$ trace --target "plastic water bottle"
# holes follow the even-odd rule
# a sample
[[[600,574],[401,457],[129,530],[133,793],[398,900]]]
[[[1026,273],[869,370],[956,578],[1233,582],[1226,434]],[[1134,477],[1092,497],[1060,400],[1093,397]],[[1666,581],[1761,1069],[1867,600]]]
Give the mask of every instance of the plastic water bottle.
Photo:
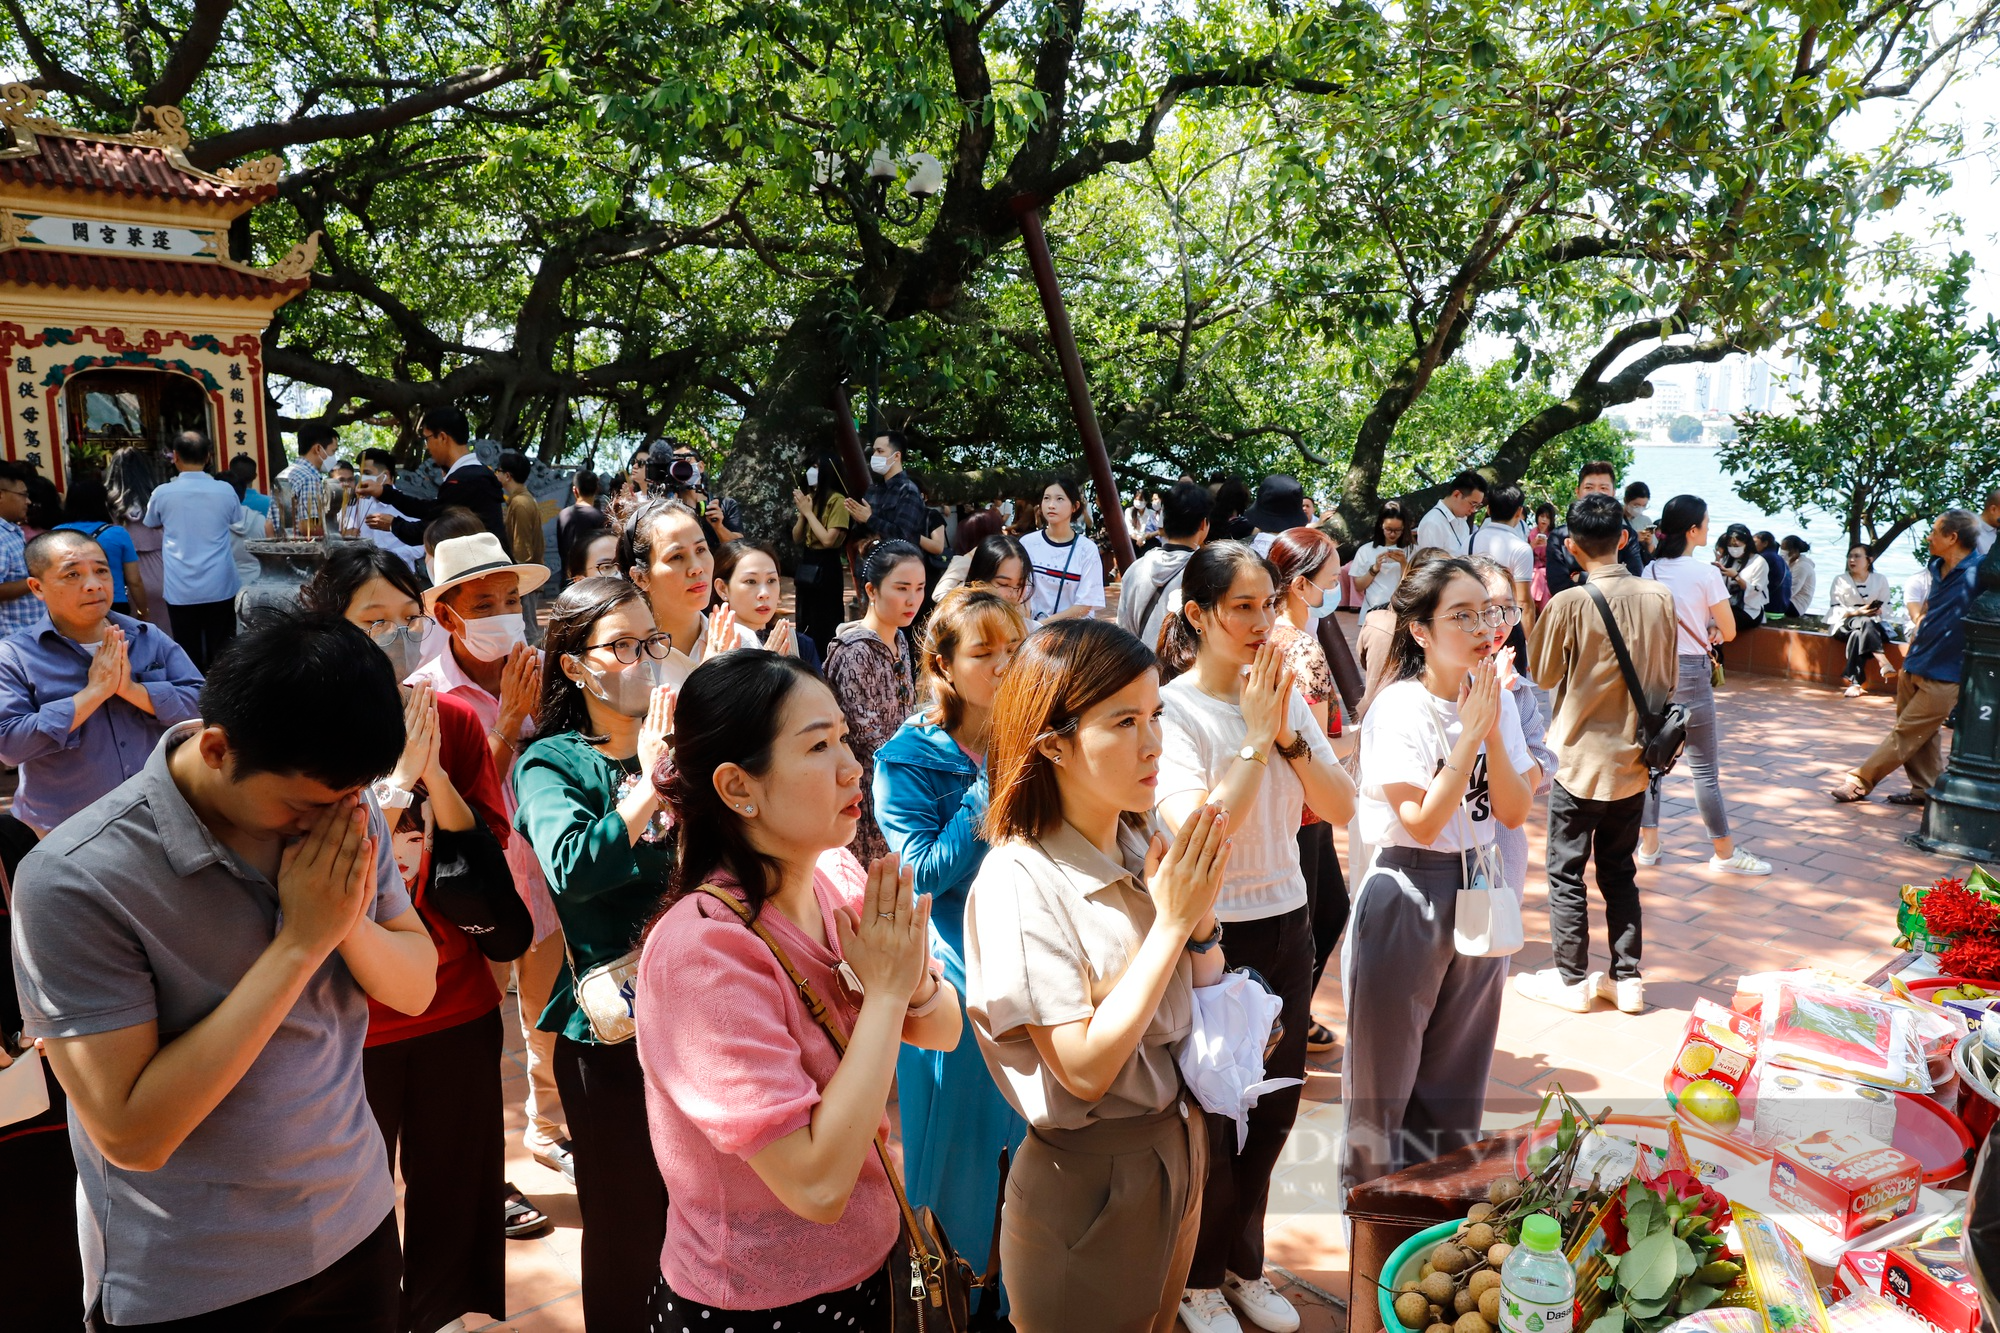
[[[1521,1243],[1510,1252],[1501,1269],[1500,1333],[1571,1333],[1574,1320],[1575,1275],[1561,1251],[1561,1227],[1554,1217],[1537,1213],[1524,1219]]]

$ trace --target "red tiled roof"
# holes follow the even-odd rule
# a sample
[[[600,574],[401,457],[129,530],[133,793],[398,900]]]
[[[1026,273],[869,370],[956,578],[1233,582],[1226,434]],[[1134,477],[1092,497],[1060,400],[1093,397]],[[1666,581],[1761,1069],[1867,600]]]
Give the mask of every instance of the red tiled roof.
[[[290,297],[307,288],[307,278],[280,281],[210,262],[148,259],[97,255],[29,247],[17,247],[0,252],[0,281],[41,286],[238,298]]]
[[[215,202],[259,202],[276,196],[276,184],[240,188],[201,177],[175,166],[165,149],[40,133],[35,135],[36,153],[0,158],[0,181],[136,196]]]

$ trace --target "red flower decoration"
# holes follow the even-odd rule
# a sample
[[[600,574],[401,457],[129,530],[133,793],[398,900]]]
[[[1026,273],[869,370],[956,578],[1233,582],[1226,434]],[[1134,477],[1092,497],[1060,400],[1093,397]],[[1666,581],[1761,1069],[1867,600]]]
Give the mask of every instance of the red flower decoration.
[[[1919,911],[1929,931],[1936,936],[1978,936],[1990,934],[2000,927],[2000,908],[1965,889],[1959,880],[1942,880],[1924,895],[1919,904]]]
[[[1941,956],[1940,965],[1945,975],[1974,978],[1989,978],[2000,974],[2000,942],[1975,936],[1957,940]]]
[[[1733,1218],[1727,1198],[1705,1184],[1693,1172],[1675,1169],[1665,1171],[1640,1187],[1665,1202],[1678,1200],[1683,1210],[1683,1216],[1698,1215],[1705,1219],[1709,1230],[1719,1237]],[[1607,1252],[1616,1255],[1628,1252],[1630,1245],[1625,1225],[1625,1205],[1621,1197],[1606,1214],[1603,1226]]]

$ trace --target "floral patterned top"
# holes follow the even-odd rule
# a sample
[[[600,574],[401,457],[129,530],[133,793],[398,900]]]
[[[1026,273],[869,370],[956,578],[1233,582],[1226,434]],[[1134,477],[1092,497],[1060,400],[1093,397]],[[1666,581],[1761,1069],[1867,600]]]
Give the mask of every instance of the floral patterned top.
[[[849,724],[848,745],[863,767],[861,823],[851,850],[863,866],[889,853],[887,842],[875,823],[872,791],[875,752],[893,736],[914,709],[915,693],[905,635],[898,630],[893,648],[859,620],[841,625],[824,657],[825,677]]]
[[[1340,702],[1334,697],[1334,684],[1325,654],[1315,635],[1281,620],[1273,626],[1272,640],[1278,644],[1295,679],[1301,696],[1308,705],[1328,704],[1327,729],[1330,736],[1340,736],[1342,728],[1342,711]],[[1302,826],[1318,822],[1318,818],[1308,806],[1302,812]]]

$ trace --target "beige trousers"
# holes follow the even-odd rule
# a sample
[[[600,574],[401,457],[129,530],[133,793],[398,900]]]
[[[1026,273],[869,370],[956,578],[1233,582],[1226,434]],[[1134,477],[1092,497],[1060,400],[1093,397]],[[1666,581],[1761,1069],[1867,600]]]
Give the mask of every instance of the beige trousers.
[[[1208,1140],[1200,1109],[1190,1099],[1163,1112],[1139,1118],[1100,1121],[1077,1131],[1031,1129],[1008,1175],[1001,1233],[1002,1276],[1016,1333],[1169,1333],[1177,1324],[1180,1296],[1191,1264],[1199,1226]]]
[[[1902,672],[1897,676],[1896,718],[1888,736],[1853,773],[1863,787],[1871,790],[1899,766],[1905,768],[1913,791],[1924,793],[1939,780],[1945,770],[1940,730],[1958,700],[1960,685]]]

